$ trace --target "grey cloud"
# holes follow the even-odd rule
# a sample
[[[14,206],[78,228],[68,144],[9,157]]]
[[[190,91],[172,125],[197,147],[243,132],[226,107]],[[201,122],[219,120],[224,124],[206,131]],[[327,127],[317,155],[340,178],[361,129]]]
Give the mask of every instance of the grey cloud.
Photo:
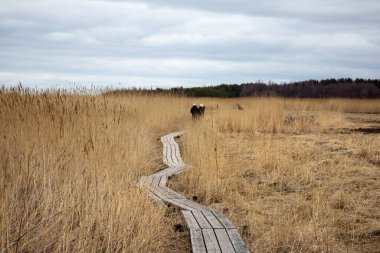
[[[370,22],[380,19],[377,14],[380,9],[378,1],[368,0],[357,1],[355,0],[337,0],[333,1],[327,0],[321,0],[317,1],[313,0],[274,0],[270,1],[262,0],[237,0],[233,1],[227,0],[210,0],[206,1],[200,0],[185,1],[167,0],[144,0],[143,2],[156,6],[160,6],[164,5],[170,7],[188,8],[204,10],[213,12],[234,13],[258,16],[285,17],[288,18],[301,18],[304,20],[314,20],[318,19],[319,22],[337,21],[341,20],[345,22],[352,20],[353,23]],[[121,3],[126,1],[119,0]]]
[[[165,85],[173,84],[194,85],[225,82],[245,82],[259,79],[272,80],[298,80],[312,78],[339,77],[358,77],[379,78],[380,52],[379,18],[380,4],[375,1],[354,1],[350,0],[324,1],[203,1],[89,1],[25,1],[3,1],[0,6],[0,83],[14,83],[20,80],[33,83],[76,82],[119,83],[146,85],[150,83]]]

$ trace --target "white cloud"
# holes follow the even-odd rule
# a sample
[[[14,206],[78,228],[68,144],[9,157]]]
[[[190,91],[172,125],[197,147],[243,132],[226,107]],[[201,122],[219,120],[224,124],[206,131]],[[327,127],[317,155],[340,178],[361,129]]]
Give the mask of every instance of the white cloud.
[[[0,84],[15,84],[20,80],[44,84],[59,82],[118,83],[126,80],[130,86],[134,82],[140,85],[151,83],[160,84],[198,84],[254,81],[258,79],[287,80],[334,77],[354,77],[379,78],[378,70],[380,66],[380,43],[379,22],[380,2],[363,0],[313,1],[290,0],[258,1],[239,0],[235,1],[167,1],[163,0],[147,1],[82,1],[44,0],[28,1],[24,0],[0,1],[0,70]]]

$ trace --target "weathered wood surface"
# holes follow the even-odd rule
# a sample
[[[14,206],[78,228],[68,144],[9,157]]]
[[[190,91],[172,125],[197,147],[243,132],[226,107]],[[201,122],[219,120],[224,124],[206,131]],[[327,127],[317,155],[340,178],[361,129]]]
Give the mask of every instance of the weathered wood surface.
[[[166,187],[167,182],[170,176],[181,173],[185,165],[180,155],[179,147],[174,138],[181,136],[184,132],[175,132],[160,138],[163,145],[163,162],[169,167],[149,176],[143,176],[138,182],[141,187],[145,188],[149,192],[149,196],[153,198],[158,204],[169,204],[178,206],[182,209],[182,213],[187,223],[190,230],[191,239],[193,252],[199,253],[204,252],[208,253],[215,252],[249,252],[238,232],[235,226],[220,212],[194,202],[187,199],[180,194]]]

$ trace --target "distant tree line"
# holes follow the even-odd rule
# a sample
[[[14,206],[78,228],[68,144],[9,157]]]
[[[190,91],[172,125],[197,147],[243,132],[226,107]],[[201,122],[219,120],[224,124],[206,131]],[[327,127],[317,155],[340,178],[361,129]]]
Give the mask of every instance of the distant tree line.
[[[318,81],[316,80],[312,80],[283,84],[265,84],[261,83],[251,84],[243,84],[241,91],[240,96],[275,96],[286,97],[309,98],[333,98],[337,97],[344,98],[380,98],[380,79],[357,79],[343,78],[341,79],[327,79]]]
[[[241,96],[241,93],[243,89],[243,85],[233,84],[230,85],[226,84],[220,84],[222,85],[212,86],[203,87],[181,88],[183,87],[177,88],[171,88],[170,91],[176,93],[183,94],[187,96],[194,97],[219,97],[228,98],[237,97]]]
[[[339,79],[334,79],[314,80],[286,83],[281,84],[273,83],[266,84],[261,82],[238,84],[223,84],[215,86],[210,86],[186,88],[180,87],[165,89],[138,89],[134,88],[126,90],[118,90],[107,92],[112,94],[133,93],[156,94],[170,94],[187,96],[192,97],[219,97],[224,98],[243,97],[256,96],[260,97],[265,96],[272,96],[292,98],[376,98],[380,98],[380,79],[360,79],[343,78]]]

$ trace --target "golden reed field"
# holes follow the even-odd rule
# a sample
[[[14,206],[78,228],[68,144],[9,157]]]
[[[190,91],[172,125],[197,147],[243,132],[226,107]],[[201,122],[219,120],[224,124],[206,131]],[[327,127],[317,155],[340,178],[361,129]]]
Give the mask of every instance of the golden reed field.
[[[238,228],[251,252],[379,252],[380,246],[380,100],[349,100],[337,99],[321,100],[266,98],[222,99],[192,98],[158,95],[97,95],[71,94],[54,91],[37,93],[32,91],[4,89],[0,90],[0,232],[0,252],[190,252],[190,237],[187,231],[176,231],[173,226],[177,223],[185,224],[178,211],[157,206],[137,184],[139,178],[163,168],[160,137],[172,131],[185,130],[184,136],[178,140],[187,169],[184,173],[170,180],[169,186],[189,197],[197,196],[199,202],[224,212]],[[193,122],[189,111],[192,103],[203,103],[207,106],[204,118]]]

